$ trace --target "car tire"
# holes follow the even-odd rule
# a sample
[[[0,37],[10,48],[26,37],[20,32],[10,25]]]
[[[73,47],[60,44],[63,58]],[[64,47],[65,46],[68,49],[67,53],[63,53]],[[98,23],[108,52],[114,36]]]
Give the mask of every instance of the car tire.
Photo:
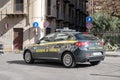
[[[76,66],[76,62],[73,56],[74,55],[72,55],[68,52],[64,54],[62,58],[62,62],[64,66],[68,68],[72,68]]]
[[[99,63],[102,61],[93,61],[95,62],[90,62],[90,64],[94,66],[95,65],[101,64]]]
[[[24,61],[29,64],[35,63],[34,62],[34,58],[33,60],[32,55],[30,51],[26,51],[24,55]]]

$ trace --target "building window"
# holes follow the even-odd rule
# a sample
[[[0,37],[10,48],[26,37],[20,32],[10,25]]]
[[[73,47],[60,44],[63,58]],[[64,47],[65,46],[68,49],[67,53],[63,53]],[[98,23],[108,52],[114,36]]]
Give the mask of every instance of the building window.
[[[59,10],[60,6],[59,8],[60,2],[59,0],[56,0],[57,10],[57,18],[59,18]]]
[[[47,0],[47,14],[50,15],[51,15],[51,0]]]
[[[23,5],[24,1],[22,0],[15,0],[14,3],[14,11],[16,12],[20,12],[18,13],[23,12]]]
[[[66,4],[63,5],[63,9],[64,15],[63,14],[64,18],[65,20],[66,12]]]

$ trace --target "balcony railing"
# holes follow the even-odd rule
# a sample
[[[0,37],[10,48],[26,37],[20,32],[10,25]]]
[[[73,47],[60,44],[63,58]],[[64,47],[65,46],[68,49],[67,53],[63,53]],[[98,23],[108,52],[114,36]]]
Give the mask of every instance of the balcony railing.
[[[70,22],[70,18],[67,14],[64,18],[64,23],[69,23]]]
[[[71,6],[75,6],[75,0],[70,0],[72,1],[68,4]]]
[[[70,3],[70,0],[64,0],[65,3]]]
[[[47,8],[47,15],[45,15],[49,18],[55,18],[57,16],[56,13],[56,9],[52,6],[48,7]]]
[[[57,21],[63,21],[64,19],[63,13],[60,14],[60,12],[57,17]]]
[[[4,7],[0,9],[0,13],[3,15],[8,14],[6,13],[11,13],[12,9],[12,5],[9,4]]]
[[[25,11],[24,6],[26,5],[20,4],[9,4],[7,5],[0,10],[1,19],[5,17],[7,15],[21,15],[22,14],[23,15],[27,13],[27,11]]]

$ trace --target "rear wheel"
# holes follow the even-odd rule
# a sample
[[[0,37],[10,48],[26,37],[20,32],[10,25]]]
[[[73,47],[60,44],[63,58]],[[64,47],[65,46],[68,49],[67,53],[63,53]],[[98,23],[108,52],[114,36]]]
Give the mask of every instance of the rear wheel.
[[[63,65],[68,68],[73,67],[77,66],[76,65],[76,63],[74,57],[68,52],[64,54],[62,58]]]
[[[93,61],[95,62],[90,62],[92,66],[93,64],[93,66],[96,65],[100,64],[101,61]]]
[[[34,63],[34,59],[33,59],[30,51],[26,51],[24,55],[24,58],[25,62],[29,64]]]

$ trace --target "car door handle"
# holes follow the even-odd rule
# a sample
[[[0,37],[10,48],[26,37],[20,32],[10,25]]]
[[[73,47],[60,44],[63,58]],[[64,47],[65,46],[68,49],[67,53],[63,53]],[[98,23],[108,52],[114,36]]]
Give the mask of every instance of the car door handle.
[[[59,45],[57,45],[53,48],[60,48],[62,46]]]

